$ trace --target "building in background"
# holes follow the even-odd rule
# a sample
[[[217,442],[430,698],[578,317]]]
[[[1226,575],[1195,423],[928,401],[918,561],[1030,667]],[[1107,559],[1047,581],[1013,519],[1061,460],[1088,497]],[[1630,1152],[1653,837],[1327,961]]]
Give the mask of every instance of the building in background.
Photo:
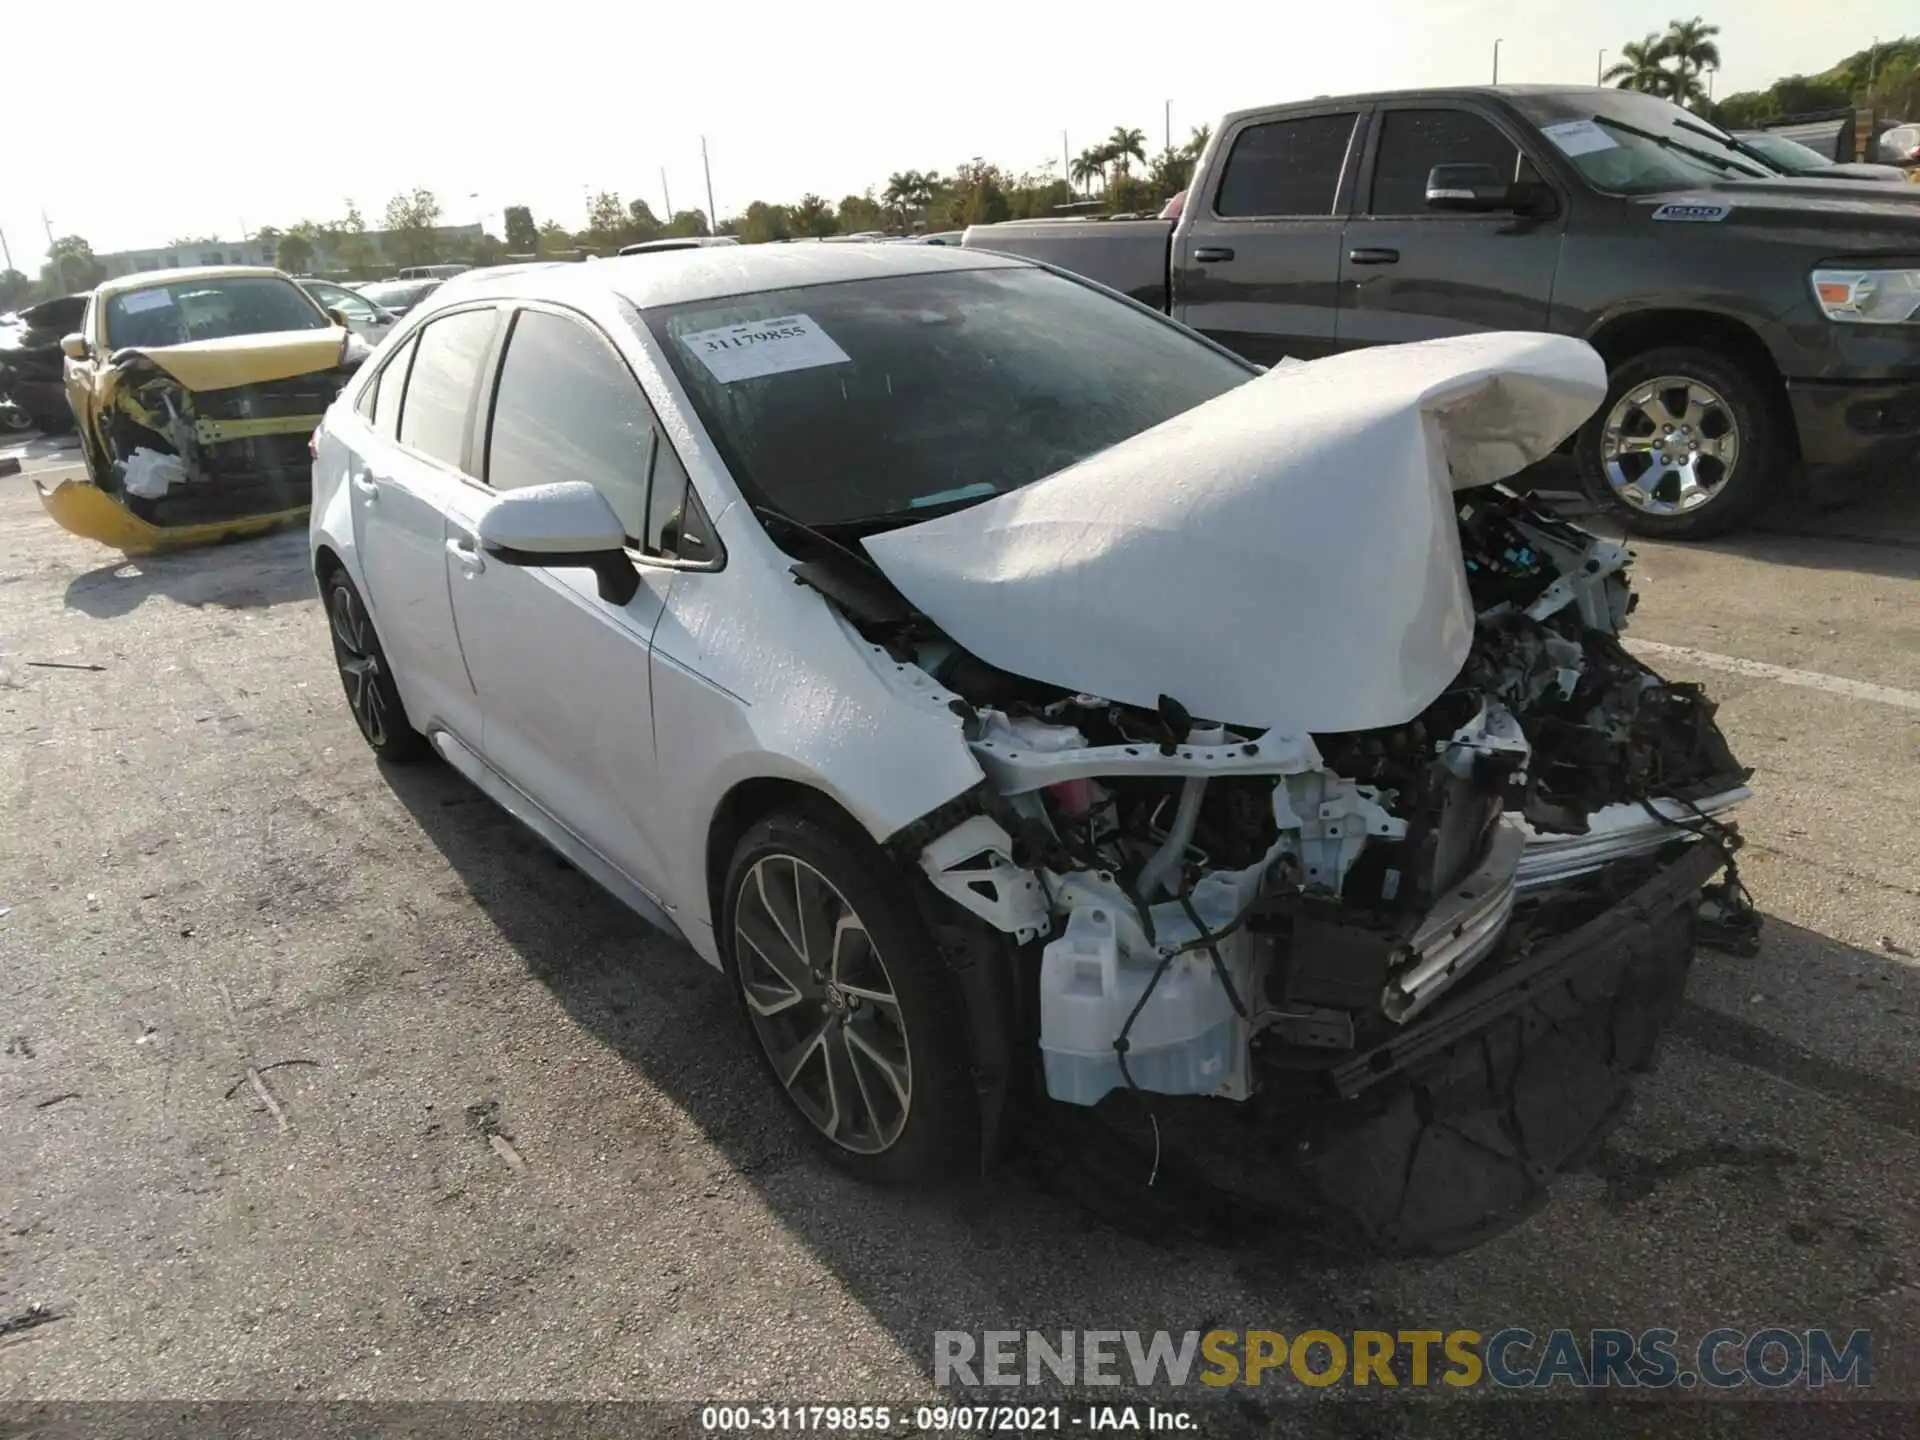
[[[147,271],[206,265],[275,265],[276,237],[256,237],[242,241],[209,240],[192,244],[148,248],[95,254],[108,279]],[[453,259],[469,255],[484,235],[482,224],[435,226],[432,232],[437,253],[443,258]],[[338,250],[343,237],[325,233],[315,237],[312,272],[321,275],[348,270]],[[376,265],[396,270],[402,262],[392,256],[400,247],[387,244],[396,232],[369,229],[357,237]]]

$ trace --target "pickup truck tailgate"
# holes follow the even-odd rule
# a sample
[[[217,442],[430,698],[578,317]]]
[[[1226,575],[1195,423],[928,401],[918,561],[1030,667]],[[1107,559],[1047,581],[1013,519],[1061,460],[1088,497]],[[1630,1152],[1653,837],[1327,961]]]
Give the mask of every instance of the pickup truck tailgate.
[[[963,247],[993,251],[1040,261],[1092,280],[1164,312],[1168,309],[1168,265],[1173,221],[1156,219],[1135,220],[1029,220],[968,227],[962,241]]]

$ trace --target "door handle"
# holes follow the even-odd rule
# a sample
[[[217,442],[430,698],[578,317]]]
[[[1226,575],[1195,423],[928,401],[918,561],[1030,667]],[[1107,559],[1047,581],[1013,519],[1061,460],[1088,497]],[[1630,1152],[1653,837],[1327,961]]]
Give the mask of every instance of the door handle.
[[[363,471],[350,474],[350,483],[354,492],[364,498],[368,503],[372,503],[378,499],[379,485],[368,472]]]
[[[1349,250],[1348,259],[1352,265],[1381,265],[1397,263],[1400,257],[1398,249],[1389,248],[1357,248]]]
[[[476,541],[471,537],[462,536],[448,539],[445,543],[446,551],[462,568],[466,575],[476,575],[484,572],[486,565]]]
[[[1236,253],[1231,247],[1201,246],[1193,250],[1193,259],[1198,263],[1213,263],[1231,261]]]

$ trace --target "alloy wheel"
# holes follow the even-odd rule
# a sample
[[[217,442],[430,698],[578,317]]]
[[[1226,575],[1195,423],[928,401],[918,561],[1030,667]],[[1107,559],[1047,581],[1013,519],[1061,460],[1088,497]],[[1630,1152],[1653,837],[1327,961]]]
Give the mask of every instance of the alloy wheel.
[[[1686,376],[1662,376],[1630,387],[1618,398],[1606,417],[1599,443],[1603,471],[1614,496],[1628,508],[1651,516],[1674,516],[1693,512],[1712,502],[1725,488],[1740,460],[1741,434],[1728,401],[1714,388]]]
[[[379,681],[381,674],[381,657],[371,641],[371,628],[359,599],[344,585],[336,585],[332,592],[329,610],[337,662],[352,712],[369,743],[377,747],[385,743],[388,723],[387,709]]]
[[[905,1127],[912,1104],[912,1062],[901,1007],[885,964],[861,918],[828,879],[806,862],[784,853],[758,859],[740,886],[733,919],[734,958],[750,1019],[779,1081],[808,1120],[836,1145],[856,1154],[879,1154],[894,1145]]]

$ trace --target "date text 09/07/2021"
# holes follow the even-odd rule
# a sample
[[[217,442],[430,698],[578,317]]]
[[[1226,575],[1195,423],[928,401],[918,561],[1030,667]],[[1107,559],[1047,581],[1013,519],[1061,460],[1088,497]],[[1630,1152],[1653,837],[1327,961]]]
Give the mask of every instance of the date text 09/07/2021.
[[[718,1433],[789,1432],[885,1432],[910,1421],[916,1433],[985,1433],[1057,1434],[1072,1432],[1140,1431],[1161,1433],[1194,1432],[1199,1426],[1186,1410],[1149,1404],[1013,1405],[923,1405],[915,1407],[780,1404],[776,1405],[708,1405],[701,1410],[702,1429]]]

